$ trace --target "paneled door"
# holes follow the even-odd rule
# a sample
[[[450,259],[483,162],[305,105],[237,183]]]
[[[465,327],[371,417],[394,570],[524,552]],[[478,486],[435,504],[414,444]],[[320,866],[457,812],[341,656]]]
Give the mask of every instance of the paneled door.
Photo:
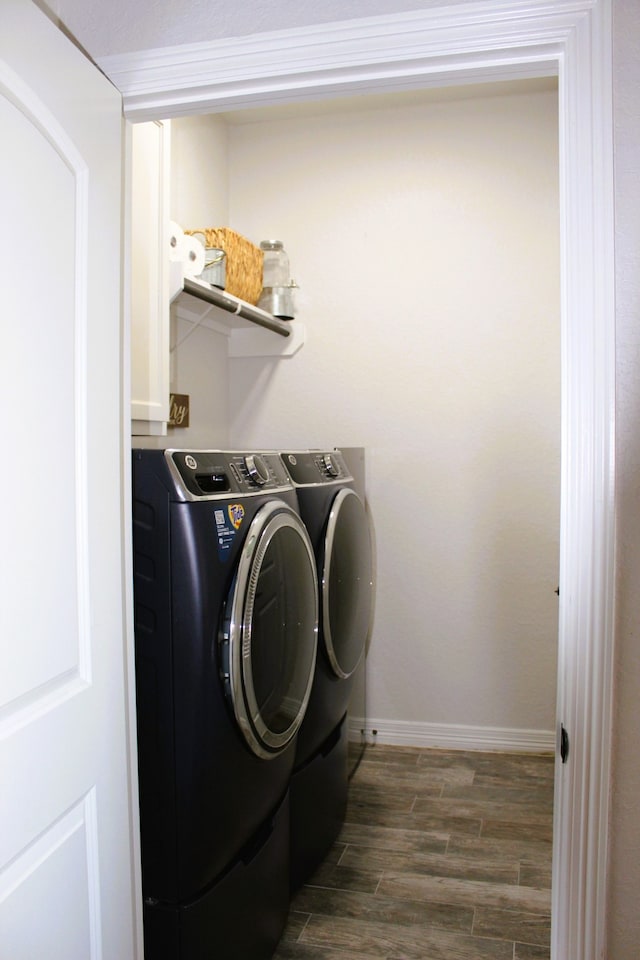
[[[2,456],[0,518],[0,958],[10,960],[130,960],[136,956],[134,831],[135,791],[128,753],[123,584],[123,482],[121,356],[121,225],[122,111],[119,93],[31,0],[2,0],[0,7],[0,239],[1,315],[0,374]]]

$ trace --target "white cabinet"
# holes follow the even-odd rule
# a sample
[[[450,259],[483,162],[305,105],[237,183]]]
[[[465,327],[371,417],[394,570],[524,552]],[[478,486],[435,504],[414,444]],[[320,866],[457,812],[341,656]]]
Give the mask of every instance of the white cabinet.
[[[169,203],[170,123],[153,122],[132,125],[131,293],[131,406],[132,434],[137,435],[165,435],[169,412],[169,337],[170,317],[169,294],[169,259],[167,253]]]
[[[181,264],[170,261],[170,122],[153,122],[132,125],[132,174],[131,379],[132,399],[131,414],[133,435],[166,436],[171,388],[170,377],[170,333],[172,318],[197,326],[201,325],[225,336],[228,358],[293,356],[305,342],[304,326],[298,321],[283,321],[202,281],[184,276]]]

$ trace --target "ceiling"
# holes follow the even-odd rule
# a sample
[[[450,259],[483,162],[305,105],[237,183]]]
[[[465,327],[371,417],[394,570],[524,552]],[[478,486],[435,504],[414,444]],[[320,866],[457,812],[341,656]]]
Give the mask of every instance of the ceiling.
[[[273,31],[401,13],[460,3],[465,0],[322,0],[251,0],[176,0],[172,3],[161,0],[43,0],[36,0],[62,22],[94,60],[113,55],[233,37],[242,37]]]

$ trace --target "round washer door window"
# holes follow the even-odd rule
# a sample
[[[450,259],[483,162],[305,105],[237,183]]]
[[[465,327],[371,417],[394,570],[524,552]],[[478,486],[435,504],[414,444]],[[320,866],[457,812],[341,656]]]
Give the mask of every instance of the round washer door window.
[[[322,585],[322,620],[325,649],[333,672],[340,678],[346,679],[355,671],[364,653],[371,622],[373,594],[373,556],[370,523],[362,500],[351,488],[343,488],[333,500],[326,529]]]
[[[238,725],[250,749],[260,757],[270,758],[282,751],[294,737],[304,717],[313,681],[318,633],[318,593],[316,569],[312,546],[305,528],[297,514],[282,501],[270,501],[258,511],[249,528],[227,604],[222,636],[222,659],[227,690]]]

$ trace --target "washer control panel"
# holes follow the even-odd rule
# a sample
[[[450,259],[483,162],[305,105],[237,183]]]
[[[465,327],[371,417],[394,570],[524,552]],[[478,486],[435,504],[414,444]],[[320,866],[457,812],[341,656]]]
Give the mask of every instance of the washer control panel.
[[[187,491],[193,497],[209,497],[234,493],[252,493],[264,491],[271,491],[291,486],[291,481],[278,454],[266,452],[229,452],[205,450],[195,451],[167,450],[166,455]]]
[[[293,482],[298,486],[305,485],[329,483],[352,479],[340,450],[324,451],[310,450],[312,451],[285,452],[281,454],[283,462]]]

